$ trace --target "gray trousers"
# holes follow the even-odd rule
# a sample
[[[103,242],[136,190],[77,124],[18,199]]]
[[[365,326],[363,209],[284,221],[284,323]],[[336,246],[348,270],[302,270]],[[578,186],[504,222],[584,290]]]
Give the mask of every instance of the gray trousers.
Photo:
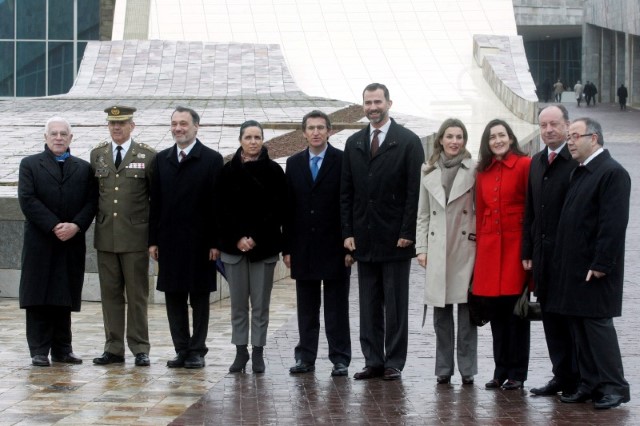
[[[269,320],[269,310],[271,293],[273,285],[273,276],[278,256],[255,262],[250,262],[246,256],[235,256],[227,255],[222,257],[229,285],[231,303],[232,345],[247,345],[249,341],[249,317],[251,317],[251,346],[265,346]]]
[[[435,374],[438,376],[452,376],[454,373],[454,329],[453,304],[447,304],[444,308],[434,307],[434,313],[433,317],[434,329],[436,336],[436,355]],[[468,306],[465,302],[464,304],[458,304],[457,315],[457,323],[458,327],[457,340],[457,356],[458,368],[462,376],[473,376],[477,374],[477,327],[471,324],[469,316]]]

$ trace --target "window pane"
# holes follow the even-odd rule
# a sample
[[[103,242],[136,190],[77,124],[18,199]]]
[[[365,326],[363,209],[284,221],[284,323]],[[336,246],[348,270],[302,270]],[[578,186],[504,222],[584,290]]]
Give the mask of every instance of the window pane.
[[[73,40],[73,0],[49,0],[49,40]]]
[[[49,80],[48,91],[48,95],[53,95],[67,93],[73,84],[73,75],[74,71],[73,64],[73,42],[49,42],[49,63],[48,76]]]
[[[100,0],[84,0],[78,2],[78,40],[99,40],[100,36]]]
[[[14,39],[14,11],[15,9],[14,0],[6,0],[0,3],[0,39]]]
[[[79,70],[80,66],[81,63],[83,58],[84,52],[88,43],[86,42],[78,42],[77,45],[77,58],[76,70]]]
[[[13,96],[14,76],[13,70],[14,66],[14,42],[0,42],[0,57],[3,58],[0,62],[0,96]]]
[[[16,96],[45,96],[45,80],[46,76],[45,69],[45,42],[18,42],[16,60],[17,60],[16,73]]]
[[[17,2],[17,39],[45,39],[46,19],[46,0],[21,0]]]

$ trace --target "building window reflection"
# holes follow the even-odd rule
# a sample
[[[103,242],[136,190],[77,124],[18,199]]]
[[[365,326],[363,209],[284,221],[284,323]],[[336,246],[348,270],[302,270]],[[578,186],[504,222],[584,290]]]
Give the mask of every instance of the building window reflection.
[[[25,96],[43,96],[67,93],[72,86],[88,41],[100,39],[100,0],[0,0],[0,88],[0,97]]]

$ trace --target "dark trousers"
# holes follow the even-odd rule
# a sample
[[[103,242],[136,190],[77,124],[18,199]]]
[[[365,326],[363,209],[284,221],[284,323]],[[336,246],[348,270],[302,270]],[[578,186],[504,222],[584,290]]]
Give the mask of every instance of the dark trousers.
[[[592,394],[594,401],[603,395],[611,394],[629,397],[630,388],[628,383],[625,379],[617,335],[612,318],[595,318],[571,317],[570,322],[576,349],[580,379],[579,390]]]
[[[377,368],[394,368],[402,370],[406,361],[408,342],[408,308],[410,259],[392,262],[368,262],[358,261],[360,312],[360,343],[366,366]]]
[[[208,291],[195,293],[191,292],[165,292],[166,308],[172,339],[176,353],[183,356],[187,356],[191,354],[197,354],[203,356],[207,354],[206,340],[208,332],[209,318],[209,302],[210,294]],[[193,328],[193,333],[190,333],[189,316],[189,304],[192,308]]]
[[[543,326],[554,378],[561,386],[563,391],[571,394],[575,392],[579,381],[578,369],[569,317],[545,311],[545,302],[540,300],[542,311],[542,322]]]
[[[72,351],[71,312],[70,307],[50,306],[26,307],[26,334],[31,357],[38,355],[44,355],[48,356],[50,351],[52,355],[59,356],[64,356]]]
[[[325,330],[329,348],[329,359],[333,364],[342,363],[348,366],[351,360],[351,348],[349,318],[349,298],[350,278],[348,274],[344,279],[332,280],[296,280],[298,325],[300,340],[295,349],[295,359],[310,363],[316,363],[320,326],[320,313],[322,288],[324,291],[324,310]]]
[[[513,315],[513,309],[518,296],[501,296],[496,298],[494,315],[490,321],[493,340],[493,353],[495,366],[494,377],[501,383],[507,379],[516,380],[524,382],[527,378],[530,346],[530,322]]]

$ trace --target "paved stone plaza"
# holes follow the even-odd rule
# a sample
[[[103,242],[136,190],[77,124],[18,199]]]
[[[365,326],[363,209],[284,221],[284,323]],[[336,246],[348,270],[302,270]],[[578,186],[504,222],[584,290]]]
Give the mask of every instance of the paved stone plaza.
[[[167,369],[165,363],[174,356],[163,304],[150,307],[151,367],[134,367],[132,354],[128,354],[125,365],[94,366],[90,360],[101,353],[104,338],[100,303],[84,302],[82,312],[73,315],[74,351],[84,358],[84,364],[76,366],[56,364],[49,368],[31,367],[25,335],[24,312],[19,310],[17,299],[0,298],[0,425],[65,424],[166,424],[187,425],[218,424],[368,424],[455,425],[532,424],[629,425],[640,424],[640,348],[637,330],[640,325],[640,246],[640,195],[635,186],[640,180],[640,143],[640,111],[618,112],[616,105],[600,105],[595,108],[579,108],[567,103],[572,117],[589,115],[601,121],[605,134],[605,145],[632,175],[631,221],[628,230],[623,317],[616,320],[627,380],[631,383],[631,402],[612,410],[597,413],[590,404],[566,405],[555,398],[530,396],[528,390],[548,381],[550,369],[541,324],[533,324],[529,378],[523,391],[486,391],[483,384],[492,377],[491,336],[489,326],[481,328],[479,334],[479,372],[474,386],[462,386],[458,375],[451,385],[436,385],[434,373],[435,342],[430,309],[423,328],[422,291],[424,272],[416,263],[412,264],[409,354],[402,381],[386,382],[381,380],[355,381],[351,376],[363,367],[364,361],[358,340],[357,276],[353,272],[351,297],[351,329],[354,355],[349,378],[331,378],[326,343],[322,339],[315,373],[298,376],[289,376],[288,367],[293,364],[293,349],[297,341],[294,285],[289,279],[276,283],[272,297],[270,333],[265,353],[267,366],[266,374],[226,374],[236,350],[230,343],[229,302],[225,300],[212,304],[206,368],[201,370]]]

